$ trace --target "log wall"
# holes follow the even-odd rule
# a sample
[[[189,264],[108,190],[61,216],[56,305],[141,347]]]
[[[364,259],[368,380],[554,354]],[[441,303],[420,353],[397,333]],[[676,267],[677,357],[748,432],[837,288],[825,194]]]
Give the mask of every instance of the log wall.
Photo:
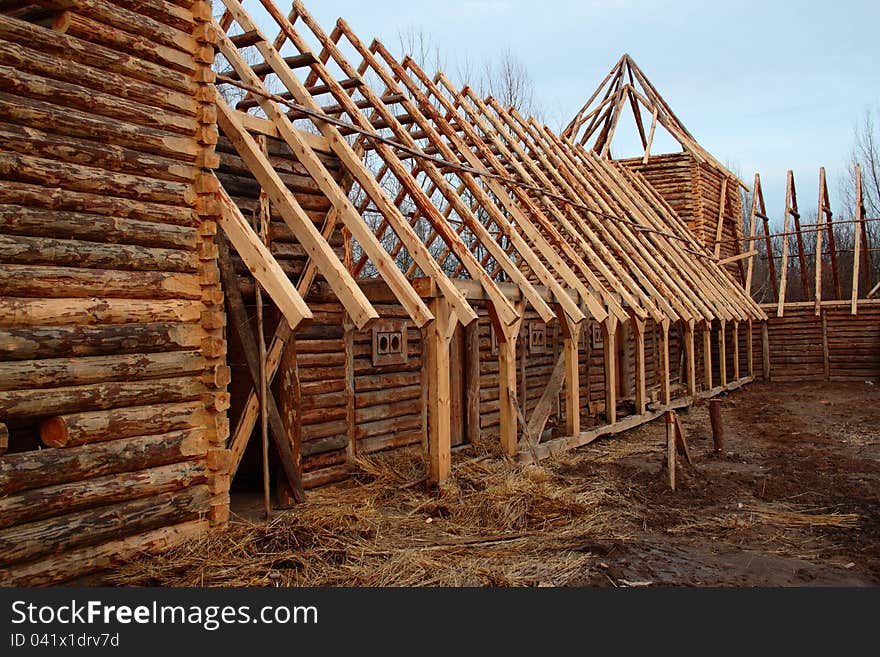
[[[829,301],[822,304],[821,315],[816,316],[813,303],[787,303],[782,317],[777,316],[775,304],[761,306],[769,316],[768,326],[771,381],[876,381],[880,376],[880,300],[860,300],[858,306],[858,315],[851,315],[850,302]],[[757,323],[753,329],[755,344],[761,345],[761,328]],[[760,360],[755,367],[760,372]]]
[[[71,11],[22,13],[14,2],[2,6],[17,17],[0,15],[0,379],[0,422],[9,427],[8,451],[0,460],[0,584],[64,581],[142,549],[161,549],[225,520],[228,514],[227,439],[228,430],[223,299],[215,259],[216,206],[212,174],[217,134],[212,97],[211,3],[197,0],[132,4],[116,0],[66,3]],[[40,449],[41,426],[45,426],[45,444],[58,445]]]

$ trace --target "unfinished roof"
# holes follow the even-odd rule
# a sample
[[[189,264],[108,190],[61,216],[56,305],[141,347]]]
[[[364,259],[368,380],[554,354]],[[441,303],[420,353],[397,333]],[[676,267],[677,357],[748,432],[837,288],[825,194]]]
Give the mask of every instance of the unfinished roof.
[[[627,104],[632,112],[644,153],[644,162],[648,161],[658,122],[679,143],[684,151],[690,154],[700,162],[710,164],[745,187],[744,183],[703,148],[686,128],[654,86],[628,54],[624,54],[602,81],[597,89],[564,130],[562,136],[590,149],[603,157],[610,157],[610,150],[619,120]],[[650,125],[646,132],[644,111],[650,118]]]
[[[227,9],[215,26],[220,34],[218,89],[238,88],[243,96],[234,108],[217,92],[218,123],[310,254],[316,270],[325,277],[359,327],[377,316],[356,282],[369,274],[383,279],[417,325],[423,326],[432,316],[411,282],[427,276],[464,325],[476,318],[460,280],[474,281],[500,327],[515,327],[523,314],[499,285],[510,282],[546,322],[554,321],[558,307],[576,324],[588,314],[601,322],[610,314],[622,322],[632,317],[662,321],[746,320],[764,315],[719,266],[713,255],[697,242],[674,213],[639,175],[604,160],[490,98],[481,99],[470,88],[458,89],[442,72],[431,78],[410,57],[398,62],[378,40],[367,46],[341,18],[327,34],[298,0],[287,17],[269,0],[259,0],[266,15],[256,21],[237,0],[221,0]],[[252,136],[260,132],[284,139],[332,205],[321,234],[305,216]],[[340,227],[349,231],[356,242],[355,261],[348,272],[326,242]],[[350,190],[332,178],[316,153],[331,152],[341,161]],[[257,26],[269,24],[277,34],[273,40]]]

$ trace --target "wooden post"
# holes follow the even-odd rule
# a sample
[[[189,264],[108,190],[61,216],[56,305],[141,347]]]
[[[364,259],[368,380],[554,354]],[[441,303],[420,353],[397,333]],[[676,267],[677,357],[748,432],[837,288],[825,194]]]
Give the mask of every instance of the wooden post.
[[[259,360],[259,383],[261,434],[261,454],[265,519],[271,519],[271,485],[269,465],[269,438],[268,415],[266,401],[268,390],[263,300],[260,283],[255,280],[256,332]],[[259,201],[259,217],[254,217],[256,228],[261,241],[266,244],[269,230],[270,212],[268,197],[265,191],[261,190]],[[265,137],[258,135],[258,143],[266,155],[268,155]]]
[[[711,390],[713,381],[712,355],[711,335],[712,329],[711,321],[705,321],[702,333],[703,351],[703,356],[704,382],[705,390]]]
[[[771,369],[770,352],[769,337],[768,320],[763,320],[762,323],[762,373],[764,381],[767,382],[771,381]]]
[[[629,387],[630,383],[630,365],[628,357],[628,348],[630,336],[629,322],[620,322],[618,325],[620,334],[618,340],[618,367],[619,371],[618,376],[618,390],[620,399],[629,397],[631,391]]]
[[[861,251],[862,245],[862,238],[864,234],[864,205],[863,200],[862,177],[860,165],[856,163],[856,224],[854,227],[854,244],[852,274],[851,303],[851,314],[856,315],[858,311],[858,304]]]
[[[814,269],[814,298],[815,302],[814,309],[816,315],[820,314],[823,294],[822,285],[822,257],[824,224],[825,208],[827,203],[823,193],[825,186],[825,169],[821,166],[819,177],[819,188],[817,216]]]
[[[739,381],[740,377],[740,361],[739,338],[739,329],[740,323],[734,319],[732,327],[733,364],[734,381]]]
[[[719,353],[718,355],[720,386],[726,386],[728,382],[727,378],[726,347],[726,320],[722,319],[721,318],[718,335],[718,343]]]
[[[827,313],[822,309],[821,314],[822,351],[823,349],[823,364],[824,378],[826,381],[830,380],[830,356],[827,323]]]
[[[754,365],[753,342],[753,320],[749,319],[747,322],[747,371],[749,377],[754,378]]]
[[[565,415],[566,419],[565,436],[577,436],[580,432],[580,406],[578,341],[581,333],[582,323],[575,324],[562,308],[557,306],[557,313],[563,336],[563,347],[565,358]]]
[[[7,452],[9,444],[9,433],[6,424],[0,422],[0,457]]]
[[[749,240],[747,250],[756,249],[755,238],[757,231],[757,217],[759,196],[760,178],[756,172],[753,188],[752,201],[749,219]],[[744,285],[744,289],[747,295],[751,297],[751,293],[754,263],[755,258],[749,258],[747,263],[746,274]]]
[[[428,471],[429,480],[436,484],[448,480],[451,470],[451,387],[449,346],[456,323],[449,304],[444,297],[431,298],[430,309],[435,319],[425,329],[428,369],[428,416],[429,420],[428,437],[429,466]]]
[[[720,408],[721,404],[720,400],[712,398],[709,402],[709,412],[712,431],[714,450],[717,454],[723,452],[724,448],[724,432]]]
[[[695,327],[695,320],[689,320],[684,323],[685,329],[685,348],[686,368],[687,390],[689,396],[694,396],[696,392],[695,352],[695,337],[694,333]]]
[[[466,424],[466,440],[472,444],[478,441],[480,436],[480,348],[479,321],[475,321],[465,327],[465,357],[466,379],[465,384],[466,398],[465,402]]]
[[[616,344],[617,320],[615,316],[609,315],[605,322],[602,321],[604,366],[605,384],[605,399],[606,421],[610,424],[616,423],[617,386],[616,379]]]
[[[785,208],[782,243],[782,256],[780,270],[779,291],[777,297],[777,316],[781,318],[784,314],[784,308],[786,297],[787,278],[788,272],[789,244],[789,236],[791,212],[791,206],[793,179],[793,171],[788,171],[787,178]]]
[[[294,334],[286,343],[280,358],[278,382],[277,386],[279,410],[282,422],[290,440],[297,468],[301,469],[302,424],[300,417],[301,409],[301,388],[298,368],[296,339]],[[286,477],[280,476],[276,484],[276,498],[279,508],[290,508],[296,500],[295,493],[289,484]]]
[[[661,379],[660,377],[662,402],[667,405],[671,403],[670,366],[669,335],[670,320],[665,317],[660,323],[660,343]]]
[[[353,463],[357,455],[356,420],[356,393],[354,351],[354,337],[355,327],[350,317],[346,311],[343,318],[343,343],[345,354],[345,365],[344,370],[345,378],[346,428],[347,443],[346,448],[346,458],[349,463]]]
[[[636,413],[640,415],[645,414],[647,407],[646,380],[645,357],[645,321],[637,318],[633,317],[634,332],[636,341],[635,350],[636,361],[635,376],[635,397]]]
[[[667,468],[670,488],[674,491],[676,490],[676,437],[674,412],[668,409],[665,413],[666,434],[667,442]]]

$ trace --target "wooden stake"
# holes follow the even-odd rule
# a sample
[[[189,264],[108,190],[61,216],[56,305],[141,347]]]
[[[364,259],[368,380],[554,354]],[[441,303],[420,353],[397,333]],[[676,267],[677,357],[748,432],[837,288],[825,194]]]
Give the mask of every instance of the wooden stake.
[[[721,402],[717,399],[711,399],[709,402],[709,412],[712,431],[714,450],[717,453],[722,453],[724,449],[724,431],[721,414]]]

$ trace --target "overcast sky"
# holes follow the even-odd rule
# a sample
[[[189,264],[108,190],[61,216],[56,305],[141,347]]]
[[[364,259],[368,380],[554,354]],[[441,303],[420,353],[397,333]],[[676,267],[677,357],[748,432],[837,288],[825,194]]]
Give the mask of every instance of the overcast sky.
[[[376,37],[390,45],[397,45],[400,31],[422,28],[445,53],[451,74],[463,59],[479,62],[491,58],[510,48],[528,65],[547,122],[555,125],[572,117],[624,51],[630,53],[696,139],[720,161],[733,165],[748,183],[760,171],[770,214],[782,213],[785,170],[794,169],[803,214],[815,207],[819,166],[826,166],[834,204],[839,179],[844,175],[856,123],[868,108],[880,108],[880,2],[870,0],[737,2],[636,0],[430,0],[323,1],[307,0],[306,5],[329,31],[338,16],[344,17],[365,42]],[[619,139],[631,125],[621,123]]]

